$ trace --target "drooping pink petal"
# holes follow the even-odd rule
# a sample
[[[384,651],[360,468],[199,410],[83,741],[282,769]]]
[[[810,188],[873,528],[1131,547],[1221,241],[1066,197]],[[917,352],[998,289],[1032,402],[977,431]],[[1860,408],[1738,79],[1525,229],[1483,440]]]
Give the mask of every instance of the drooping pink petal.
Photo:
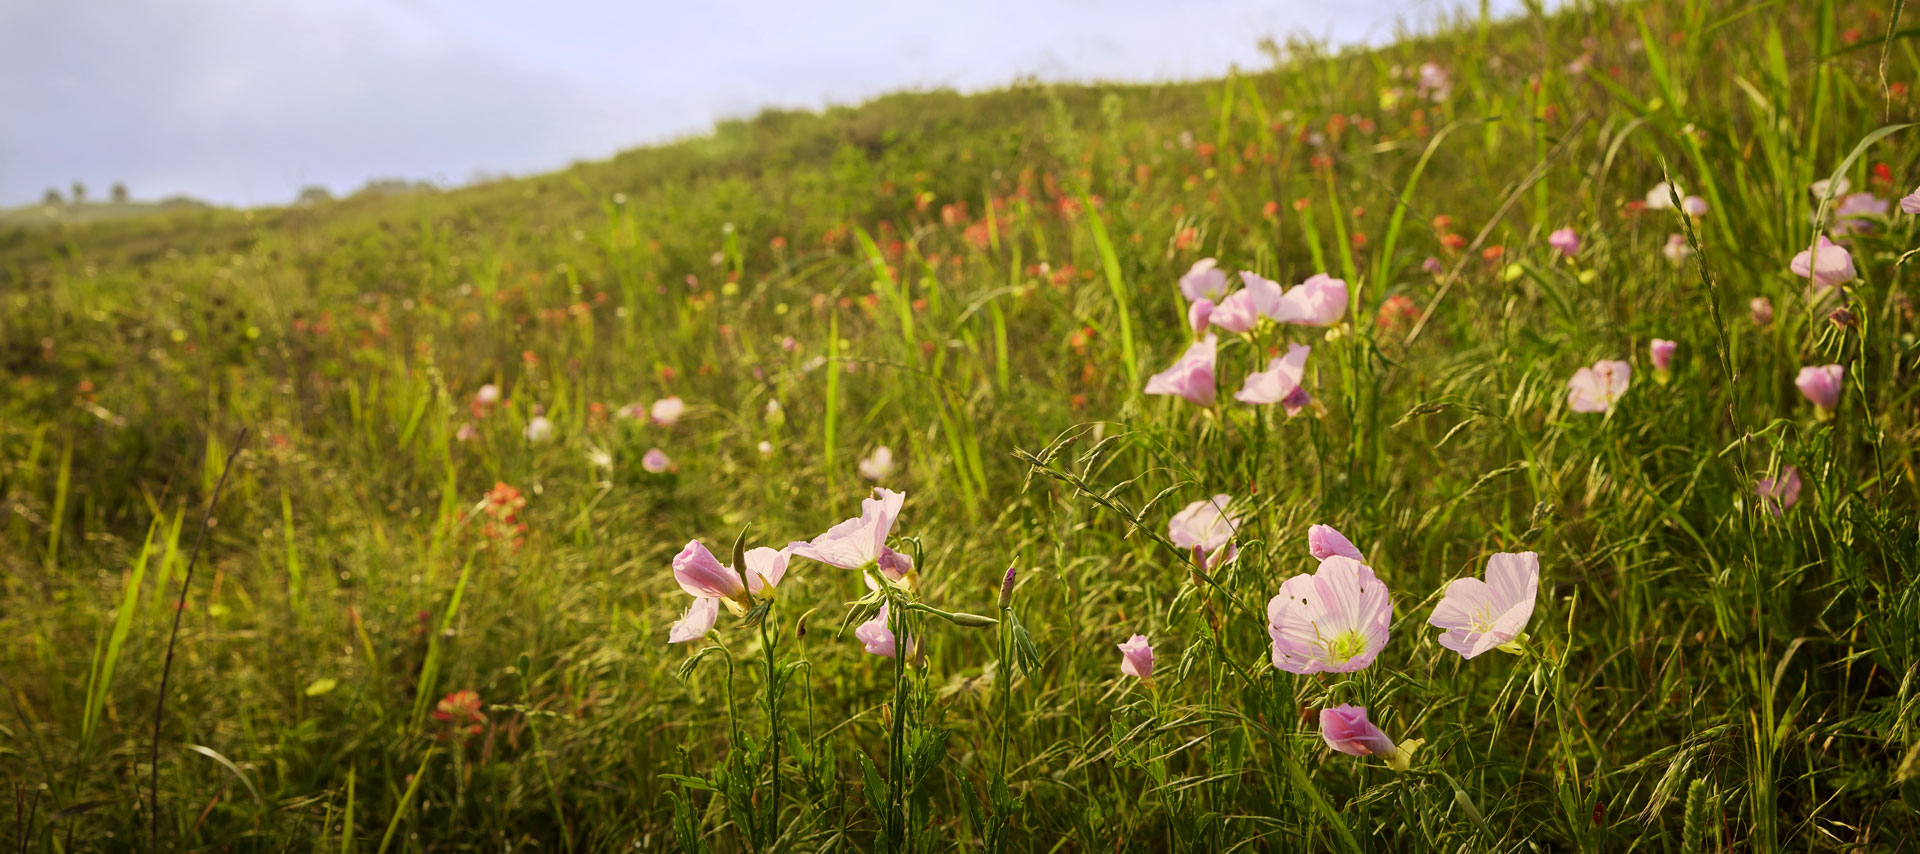
[[[1347,309],[1348,291],[1346,283],[1320,272],[1285,293],[1282,306],[1272,315],[1276,321],[1311,326],[1330,326],[1338,322]]]
[[[1215,305],[1212,300],[1203,298],[1196,301],[1189,307],[1188,316],[1189,325],[1196,336],[1203,335],[1210,324],[1211,316],[1215,309]]]
[[[1790,270],[1794,275],[1809,279],[1815,284],[1823,288],[1839,286],[1855,278],[1857,274],[1851,254],[1844,248],[1834,243],[1823,233],[1816,237],[1815,247],[1796,254],[1790,262]]]
[[[810,542],[790,544],[791,555],[812,559],[844,569],[858,569],[876,561],[906,498],[904,493],[877,487],[870,498],[862,501],[862,516],[841,522]]]
[[[1214,371],[1218,337],[1209,333],[1205,338],[1192,344],[1175,364],[1166,370],[1153,375],[1146,384],[1145,393],[1152,395],[1175,395],[1201,406],[1211,406],[1216,398]]]
[[[711,630],[717,618],[720,599],[705,597],[696,597],[680,620],[675,622],[670,629],[668,643],[673,644],[687,642],[704,636]]]
[[[1242,389],[1234,395],[1239,402],[1255,405],[1279,403],[1299,389],[1304,375],[1306,362],[1311,348],[1306,345],[1295,344],[1290,346],[1287,355],[1272,357],[1265,371],[1250,373],[1246,378]]]
[[[897,653],[896,637],[889,625],[889,604],[884,604],[873,618],[855,628],[855,636],[863,645],[866,652],[883,657],[894,657]],[[911,659],[913,655],[914,638],[909,636],[905,644],[907,656]]]

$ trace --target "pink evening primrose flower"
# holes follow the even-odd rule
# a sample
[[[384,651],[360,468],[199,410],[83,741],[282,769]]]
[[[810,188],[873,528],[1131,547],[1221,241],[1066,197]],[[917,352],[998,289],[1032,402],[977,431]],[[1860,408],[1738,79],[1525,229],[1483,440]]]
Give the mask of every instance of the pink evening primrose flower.
[[[1210,323],[1211,316],[1215,309],[1215,305],[1211,299],[1202,298],[1193,302],[1188,311],[1188,323],[1196,336],[1203,336]]]
[[[1422,263],[1422,269],[1432,275],[1437,276],[1443,274],[1443,266],[1437,257],[1430,256]]]
[[[478,389],[474,398],[477,403],[484,405],[490,405],[500,402],[502,395],[500,388],[494,384],[485,384]]]
[[[1330,326],[1337,322],[1347,309],[1348,291],[1346,283],[1320,272],[1286,292],[1279,310],[1274,316],[1276,321],[1311,326]]]
[[[1241,277],[1245,287],[1228,296],[1213,309],[1210,318],[1212,325],[1236,333],[1252,332],[1262,317],[1273,317],[1280,309],[1285,289],[1277,283],[1253,273],[1242,271]]]
[[[1366,560],[1363,554],[1351,541],[1335,528],[1327,525],[1317,524],[1310,527],[1308,533],[1309,553],[1316,559],[1323,560],[1336,556],[1346,557],[1364,564]]]
[[[1310,346],[1295,344],[1289,346],[1288,354],[1271,359],[1266,370],[1249,374],[1245,379],[1243,388],[1235,394],[1235,400],[1252,405],[1280,403],[1285,405],[1288,416],[1296,415],[1310,399],[1301,385]]]
[[[888,479],[896,470],[893,453],[887,445],[879,445],[874,448],[867,457],[859,461],[857,468],[861,476],[870,481],[879,482]]]
[[[1700,217],[1709,212],[1709,205],[1701,196],[1687,196],[1682,200],[1681,211],[1690,217]]]
[[[673,427],[685,412],[685,403],[678,396],[670,396],[655,401],[651,406],[649,415],[655,424],[665,427]]]
[[[1752,298],[1749,303],[1750,313],[1750,318],[1755,326],[1764,328],[1770,325],[1775,317],[1773,305],[1767,297],[1762,296]]]
[[[1218,268],[1216,258],[1203,258],[1193,264],[1187,273],[1180,278],[1179,288],[1189,301],[1197,301],[1204,299],[1216,301],[1226,294],[1227,280],[1225,271]]]
[[[1548,238],[1548,245],[1566,257],[1572,257],[1577,254],[1581,241],[1576,231],[1570,227],[1563,227],[1551,233]]]
[[[1533,611],[1538,590],[1539,572],[1538,556],[1532,552],[1496,554],[1489,558],[1485,580],[1470,578],[1456,579],[1447,586],[1444,597],[1428,620],[1429,625],[1448,630],[1439,637],[1440,645],[1469,659],[1496,648],[1512,652],[1520,651],[1514,641],[1521,638]]]
[[[546,442],[552,438],[554,431],[554,426],[550,419],[540,415],[536,415],[528,421],[524,433],[527,440],[536,443]]]
[[[1205,338],[1190,345],[1178,361],[1166,370],[1151,376],[1145,387],[1145,393],[1152,395],[1175,395],[1201,406],[1211,406],[1216,400],[1214,370],[1217,347],[1217,336],[1209,333]],[[1216,309],[1215,318],[1220,313]]]
[[[1852,186],[1849,179],[1842,177],[1837,179],[1822,179],[1811,183],[1808,188],[1809,192],[1813,195],[1816,203],[1827,197],[1830,190],[1833,197],[1841,197],[1847,195]]]
[[[736,613],[743,613],[750,600],[747,588],[739,573],[719,562],[703,544],[693,539],[672,560],[672,571],[676,581],[685,592],[694,597],[725,600]]]
[[[1666,372],[1670,370],[1673,357],[1677,349],[1677,343],[1669,340],[1655,338],[1649,343],[1649,353],[1650,359],[1657,372]]]
[[[1817,412],[1822,419],[1828,418],[1837,406],[1843,388],[1844,368],[1836,363],[1823,366],[1804,366],[1796,377],[1796,385],[1803,395],[1816,406]]]
[[[1834,223],[1831,230],[1836,234],[1843,235],[1871,230],[1873,226],[1871,219],[1886,216],[1890,208],[1890,202],[1869,192],[1848,194],[1838,201],[1833,210]]]
[[[1183,550],[1190,551],[1198,547],[1210,567],[1216,567],[1232,560],[1237,556],[1237,550],[1231,540],[1243,521],[1240,516],[1229,516],[1225,511],[1232,504],[1233,498],[1226,494],[1217,494],[1208,499],[1193,502],[1171,518],[1168,527],[1169,541]]]
[[[868,653],[889,658],[895,657],[897,653],[896,637],[889,625],[890,606],[883,603],[880,609],[873,618],[855,628],[854,634]],[[907,656],[910,660],[914,655],[914,638],[910,635],[905,642]]]
[[[1918,188],[1911,193],[1903,197],[1899,201],[1899,206],[1902,211],[1910,215],[1920,215],[1920,188]]]
[[[862,516],[841,522],[810,542],[790,544],[789,549],[793,555],[813,559],[842,569],[859,569],[878,561],[885,548],[885,542],[906,498],[905,493],[875,487],[872,497],[862,500]]]
[[[1762,506],[1772,515],[1777,518],[1781,517],[1784,511],[1794,506],[1798,501],[1803,485],[1801,477],[1796,466],[1785,466],[1778,478],[1763,478],[1755,484],[1755,493],[1760,498]]]
[[[1568,383],[1570,408],[1577,412],[1598,413],[1610,412],[1613,406],[1627,391],[1630,383],[1631,367],[1626,361],[1600,360],[1590,368],[1581,368]]]
[[[1673,195],[1679,195],[1684,196],[1684,192],[1677,187],[1666,182],[1662,182],[1655,185],[1648,191],[1644,199],[1646,208],[1650,210],[1670,210],[1674,208]]]
[[[680,620],[673,623],[670,628],[668,644],[677,644],[697,639],[706,635],[713,627],[717,619],[719,599],[708,597],[696,597],[690,605]]]
[[[1323,559],[1315,573],[1294,576],[1283,583],[1279,593],[1268,603],[1269,634],[1272,641],[1272,660],[1275,668],[1297,674],[1354,672],[1369,667],[1388,640],[1393,611],[1387,589],[1370,568],[1356,560],[1338,555]]]
[[[1662,249],[1663,254],[1670,263],[1679,264],[1692,255],[1692,249],[1682,234],[1671,234]]]
[[[1412,753],[1425,742],[1421,739],[1410,740],[1403,745],[1397,745],[1368,719],[1367,709],[1360,706],[1343,705],[1324,709],[1320,712],[1320,721],[1323,737],[1329,748],[1346,755],[1380,757],[1395,771],[1405,771],[1410,769]]]
[[[1857,274],[1851,255],[1847,250],[1831,241],[1825,234],[1817,235],[1815,248],[1798,252],[1790,262],[1790,270],[1794,275],[1809,279],[1822,288],[1834,287],[1852,280]]]
[[[1127,642],[1117,645],[1122,654],[1121,670],[1123,674],[1142,679],[1152,678],[1154,666],[1154,655],[1147,636],[1135,633]]]
[[[656,447],[648,450],[643,456],[641,462],[642,468],[647,472],[656,474],[663,473],[669,470],[672,464],[668,456],[660,449]]]

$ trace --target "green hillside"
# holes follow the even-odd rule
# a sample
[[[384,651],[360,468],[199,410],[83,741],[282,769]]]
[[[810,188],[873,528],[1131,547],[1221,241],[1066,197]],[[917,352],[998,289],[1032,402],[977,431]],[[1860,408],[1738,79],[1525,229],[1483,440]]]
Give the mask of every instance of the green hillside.
[[[686,140],[526,179],[287,207],[0,224],[0,717],[0,760],[19,807],[0,828],[24,850],[417,851],[1898,851],[1920,825],[1920,559],[1916,316],[1905,278],[1919,230],[1900,202],[1920,181],[1914,14],[1868,0],[1579,2],[1503,22],[1472,19],[1377,50],[1276,46],[1273,67],[1197,83],[905,93],[819,113],[769,111]]]

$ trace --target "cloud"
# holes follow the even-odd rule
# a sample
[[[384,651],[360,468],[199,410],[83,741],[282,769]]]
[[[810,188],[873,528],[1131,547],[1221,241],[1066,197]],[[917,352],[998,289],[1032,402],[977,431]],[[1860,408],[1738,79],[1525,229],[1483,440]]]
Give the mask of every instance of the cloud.
[[[822,4],[737,0],[697,3],[489,0],[172,0],[166,3],[19,0],[0,4],[0,204],[20,204],[77,177],[97,187],[124,179],[139,198],[185,193],[227,203],[280,203],[314,182],[341,192],[383,176],[460,183],[478,172],[532,172],[703,129],[717,119],[770,106],[807,107],[854,102],[892,90],[934,85],[975,91],[1021,78],[1145,80],[1220,74],[1230,65],[1261,67],[1257,39],[1298,30],[1347,42],[1383,35],[1394,14],[1431,10],[1436,0],[1352,0],[1334,7],[1316,0],[1204,0],[1175,7],[1145,0],[983,0],[962,4],[912,4],[867,0]]]

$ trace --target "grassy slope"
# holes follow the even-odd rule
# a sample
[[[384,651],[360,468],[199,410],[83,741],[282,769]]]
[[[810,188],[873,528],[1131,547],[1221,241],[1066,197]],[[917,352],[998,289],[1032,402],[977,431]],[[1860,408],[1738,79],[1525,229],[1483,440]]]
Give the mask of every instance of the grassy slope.
[[[434,195],[0,232],[0,538],[8,636],[0,664],[18,704],[0,760],[36,807],[35,844],[109,848],[145,833],[146,746],[167,627],[198,519],[235,431],[252,429],[191,591],[165,724],[160,806],[166,838],[279,850],[325,836],[373,851],[397,815],[392,849],[745,847],[775,807],[788,846],[881,848],[894,758],[928,762],[903,823],[933,849],[993,835],[999,803],[1012,847],[1256,848],[1679,850],[1692,785],[1712,844],[1769,852],[1903,839],[1915,826],[1894,776],[1913,734],[1916,621],[1911,313],[1893,257],[1912,243],[1907,219],[1857,240],[1856,328],[1837,331],[1809,306],[1784,264],[1811,240],[1806,185],[1910,104],[1881,98],[1874,48],[1836,54],[1850,29],[1874,42],[1889,10],[1870,3],[1660,3],[1645,8],[1646,47],[1636,7],[1599,7],[1196,85],[902,95],[823,115],[775,114],[563,173]],[[928,670],[896,697],[893,668],[836,631],[861,586],[848,572],[797,563],[774,612],[782,657],[807,661],[786,692],[781,797],[765,778],[760,635],[724,617],[715,634],[735,663],[663,643],[685,603],[666,566],[688,537],[723,547],[748,522],[756,544],[807,538],[858,509],[857,458],[883,442],[897,452],[928,602],[988,614],[1009,560],[1021,569],[1015,606],[1039,659],[1009,687],[997,632],[931,625]],[[1324,269],[1358,286],[1350,326],[1267,334],[1314,345],[1308,414],[1190,405],[1137,392],[1186,345],[1177,275],[1207,255],[1291,283]],[[1318,521],[1352,535],[1395,593],[1395,636],[1377,665],[1350,678],[1286,676],[1269,666],[1261,605],[1287,576],[1310,570],[1303,532]],[[1456,658],[1424,623],[1439,589],[1498,550],[1543,555],[1535,657]],[[1222,491],[1247,501],[1241,559],[1204,588],[1151,536],[1180,505]],[[1427,739],[1411,774],[1326,752],[1303,711],[1362,702],[1392,735]],[[1660,178],[1662,159],[1714,208],[1699,224],[1713,286],[1660,256],[1675,221],[1625,206]],[[1609,419],[1566,411],[1565,377],[1599,357],[1634,361],[1634,389]],[[457,521],[498,481],[526,491],[519,546]],[[491,724],[473,744],[450,750],[427,710],[460,687],[479,691]],[[1444,105],[1382,104],[1394,70],[1427,60],[1452,70],[1455,94]],[[1840,419],[1818,423],[1791,383],[1801,363],[1849,368]],[[1807,473],[1807,497],[1779,523],[1756,512],[1749,484],[1787,462]],[[1911,131],[1878,142],[1848,170],[1857,188],[1885,161],[1901,187],[1919,174]],[[1137,631],[1154,637],[1161,672],[1150,689],[1118,675],[1115,644]],[[672,430],[619,420],[610,411],[672,393],[692,406]],[[456,442],[473,390],[490,381],[510,399]],[[1681,343],[1673,382],[1657,385],[1643,355],[1655,335]],[[1114,287],[1075,187],[1086,185],[1113,239]],[[1227,391],[1263,356],[1237,339],[1221,351]],[[1566,224],[1586,237],[1577,261],[1557,261],[1544,235]],[[1037,477],[1014,450],[1040,451],[1066,430],[1074,438]],[[534,404],[558,425],[551,443],[521,439]],[[1887,78],[1911,84],[1920,61],[1898,41]],[[669,476],[641,471],[640,453],[658,445],[678,463]],[[1414,340],[1393,296],[1434,314]],[[1780,318],[1755,329],[1744,305],[1770,295]],[[1418,267],[1431,254],[1459,273],[1444,284]],[[1395,202],[1430,149],[1397,231]],[[1007,795],[993,796],[1005,728]]]

